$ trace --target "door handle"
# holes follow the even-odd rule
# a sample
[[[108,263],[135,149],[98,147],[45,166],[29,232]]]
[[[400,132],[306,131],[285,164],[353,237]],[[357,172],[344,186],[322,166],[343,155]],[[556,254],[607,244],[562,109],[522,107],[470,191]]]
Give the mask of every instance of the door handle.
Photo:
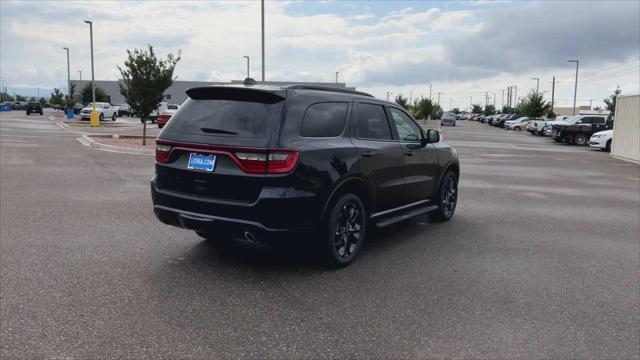
[[[374,155],[372,151],[365,151],[360,155],[363,157],[368,158],[373,156]]]
[[[404,154],[407,156],[413,156],[414,154],[415,153],[411,150],[405,150]]]

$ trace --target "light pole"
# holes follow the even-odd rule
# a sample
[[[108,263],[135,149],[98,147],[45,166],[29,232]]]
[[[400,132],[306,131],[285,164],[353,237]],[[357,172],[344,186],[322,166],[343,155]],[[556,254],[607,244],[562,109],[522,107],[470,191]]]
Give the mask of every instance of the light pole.
[[[471,95],[470,98],[470,106],[469,111],[471,112],[473,108],[473,99]]]
[[[67,76],[68,74],[67,81],[67,95],[70,95],[70,71],[69,52],[69,48],[67,47],[63,47],[62,49],[66,50],[67,62]]]
[[[247,73],[246,77],[249,78],[250,76],[250,57],[248,56],[243,56],[243,58],[246,58],[247,62]]]
[[[536,90],[536,95],[539,91],[539,82],[540,78],[536,77],[532,78],[530,78],[537,81]]]
[[[85,23],[89,24],[90,28],[90,37],[91,59],[91,74],[92,84],[91,82],[92,88],[92,111],[90,115],[90,127],[99,127],[99,120],[98,115],[96,111],[95,96],[95,84],[94,63],[93,44],[93,40],[92,21],[84,20]]]
[[[83,101],[82,88],[81,90],[80,88],[80,102],[82,105]],[[79,70],[78,69],[80,83],[82,80],[82,72],[83,71]]]
[[[337,70],[335,73],[335,82],[337,85],[338,81],[338,77],[339,73]]]
[[[264,16],[264,0],[261,0],[261,27],[262,59],[262,82],[266,81],[265,80],[265,37]]]
[[[578,78],[579,60],[577,59],[573,60],[568,60],[568,62],[575,62],[576,64],[576,70],[575,79],[574,92],[573,111],[573,115],[575,115],[576,111],[576,102],[577,92]]]
[[[557,83],[555,79],[555,76],[553,76],[552,85],[552,91],[551,108],[553,112],[555,97],[555,84]]]

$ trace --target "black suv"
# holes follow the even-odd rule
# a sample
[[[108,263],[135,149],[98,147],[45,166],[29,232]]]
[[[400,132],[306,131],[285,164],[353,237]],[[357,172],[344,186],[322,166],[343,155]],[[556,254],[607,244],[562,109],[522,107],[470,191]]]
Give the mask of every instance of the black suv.
[[[38,113],[41,115],[43,115],[43,111],[42,107],[40,103],[28,103],[28,104],[26,107],[26,115],[30,115],[32,113]]]
[[[192,88],[186,91],[189,98],[156,138],[156,173],[150,183],[155,214],[163,223],[193,230],[206,239],[229,238],[255,243],[291,238],[301,241],[315,241],[331,265],[341,266],[352,262],[371,226],[384,227],[415,216],[427,214],[436,221],[448,221],[456,209],[459,166],[456,150],[441,142],[437,130],[424,131],[404,109],[396,104],[376,99],[365,93],[335,88],[297,85],[278,87],[246,83],[238,86],[216,86]]]

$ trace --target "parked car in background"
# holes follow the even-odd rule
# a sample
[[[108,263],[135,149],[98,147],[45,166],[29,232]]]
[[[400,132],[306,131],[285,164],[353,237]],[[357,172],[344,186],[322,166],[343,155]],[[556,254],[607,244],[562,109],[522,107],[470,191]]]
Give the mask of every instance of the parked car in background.
[[[31,102],[26,105],[26,115],[29,115],[33,113],[39,113],[37,114],[43,115],[43,111],[42,107],[40,103],[32,102]]]
[[[538,135],[542,136],[543,134],[543,130],[546,123],[546,122],[551,121],[547,118],[535,118],[537,119],[533,119],[527,123],[526,130],[533,135]]]
[[[440,126],[456,126],[457,117],[458,117],[456,114],[447,112],[443,114],[442,118],[440,120]]]
[[[116,108],[111,106],[109,103],[101,102],[96,102],[95,105],[100,121],[103,121],[107,119],[112,119],[110,120],[115,121],[117,116],[116,113]],[[80,111],[81,120],[90,120],[90,115],[93,109],[93,104],[90,103]]]
[[[120,117],[125,116],[129,117],[133,115],[133,112],[131,108],[128,104],[124,103],[125,104],[119,104],[115,105],[117,117]]]
[[[156,121],[157,124],[159,128],[163,128],[168,122],[173,115],[179,110],[180,106],[181,105],[173,104],[169,104],[167,110],[166,110],[157,116]]]
[[[546,122],[543,130],[545,136],[554,136],[553,131],[553,126],[560,125],[571,124],[582,123],[583,119],[589,118],[588,122],[598,124],[606,124],[608,117],[608,115],[574,115],[561,120],[557,120],[551,121]]]
[[[82,103],[76,103],[73,108],[74,115],[75,114],[80,114],[84,106]]]
[[[448,221],[453,216],[458,198],[459,161],[455,150],[441,142],[438,130],[423,130],[410,114],[396,104],[376,99],[366,93],[326,87],[297,85],[283,87],[262,85],[258,88],[246,86],[212,86],[192,88],[185,91],[189,97],[156,139],[155,175],[150,182],[155,215],[162,223],[193,230],[206,239],[224,240],[228,238],[252,244],[293,239],[306,242],[325,258],[329,265],[337,267],[350,264],[365,241],[370,226],[383,227],[427,213],[435,221]]]
[[[581,115],[578,120],[572,123],[558,124],[552,126],[552,137],[557,142],[580,145],[587,145],[590,138],[594,133],[605,130],[612,129],[613,125],[613,122],[609,120],[608,116],[602,115]]]
[[[606,130],[594,133],[591,137],[589,141],[589,147],[597,148],[608,151],[611,151],[611,147],[613,135],[613,131],[611,128],[610,130]]]
[[[533,118],[527,117],[520,117],[518,118],[513,120],[509,120],[504,122],[504,128],[508,130],[521,131],[526,128],[527,123]]]
[[[505,115],[496,120],[493,124],[494,126],[503,128],[506,121],[509,121],[517,119],[519,116],[515,114],[505,114]]]

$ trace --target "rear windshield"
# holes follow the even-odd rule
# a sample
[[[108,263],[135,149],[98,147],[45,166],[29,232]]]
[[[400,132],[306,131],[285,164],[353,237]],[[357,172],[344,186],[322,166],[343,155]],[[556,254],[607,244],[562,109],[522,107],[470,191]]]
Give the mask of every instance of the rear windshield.
[[[208,135],[253,138],[267,138],[273,129],[282,111],[283,102],[278,102],[274,104],[231,100],[198,100],[188,99],[173,117],[166,127],[166,131],[199,135]]]

